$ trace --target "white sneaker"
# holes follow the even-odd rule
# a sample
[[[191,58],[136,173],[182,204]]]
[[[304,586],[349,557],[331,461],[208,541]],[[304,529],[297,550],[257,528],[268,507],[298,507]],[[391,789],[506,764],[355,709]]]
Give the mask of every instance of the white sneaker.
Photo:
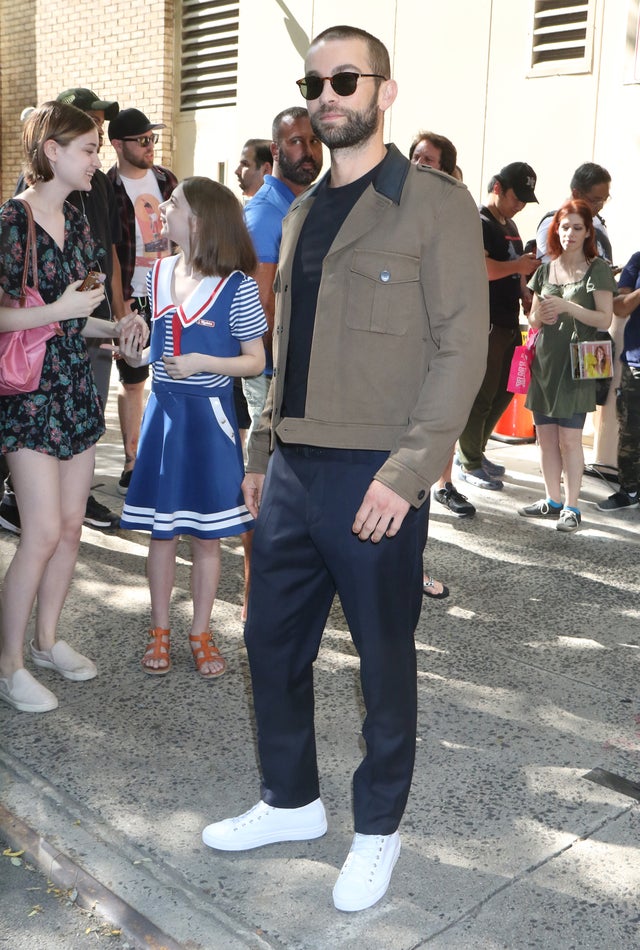
[[[74,650],[65,640],[57,640],[49,651],[37,650],[34,646],[34,641],[30,640],[30,646],[31,655],[35,665],[42,668],[53,669],[67,679],[73,681],[84,681],[89,680],[97,676],[97,668],[93,661]]]
[[[54,710],[58,707],[58,701],[55,695],[35,679],[28,670],[21,668],[8,677],[0,679],[0,699],[12,706],[18,711],[38,713]]]
[[[320,797],[307,805],[296,808],[279,808],[271,806],[261,801],[250,810],[240,816],[208,825],[202,832],[202,840],[205,845],[219,850],[230,851],[250,850],[267,844],[287,841],[308,840],[320,837],[326,833],[327,825],[325,811]]]
[[[387,891],[393,870],[399,856],[401,846],[399,832],[388,835],[366,835],[355,833],[351,848],[333,890],[334,905],[339,910],[352,912],[362,910],[372,906],[380,900]]]

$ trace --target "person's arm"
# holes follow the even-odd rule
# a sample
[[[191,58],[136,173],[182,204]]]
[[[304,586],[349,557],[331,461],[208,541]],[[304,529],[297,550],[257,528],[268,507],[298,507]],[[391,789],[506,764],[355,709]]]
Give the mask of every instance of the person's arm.
[[[23,330],[43,326],[52,322],[59,322],[75,319],[88,318],[104,297],[104,288],[101,286],[93,290],[80,292],[79,288],[83,281],[77,280],[68,285],[63,293],[54,303],[28,308],[18,308],[3,306],[2,301],[7,299],[5,294],[0,301],[0,332]],[[107,326],[112,325],[103,321]]]
[[[253,340],[240,342],[241,355],[234,357],[221,357],[198,353],[190,353],[169,357],[163,357],[164,366],[169,376],[174,379],[184,379],[198,373],[208,373],[235,377],[254,376],[258,375],[263,371],[265,364],[265,357],[263,341],[261,337]]]
[[[618,286],[618,296],[614,299],[613,306],[614,314],[619,317],[626,317],[634,311],[640,304],[640,288],[634,289],[630,287]]]
[[[490,281],[497,280],[516,274],[528,277],[536,270],[540,263],[533,253],[524,254],[514,260],[498,261],[491,258],[486,253],[486,264],[487,276]]]
[[[417,508],[428,499],[430,486],[438,480],[450,456],[452,446],[467,422],[468,415],[485,373],[489,330],[488,286],[480,221],[475,204],[466,188],[457,186],[451,188],[436,205],[433,217],[423,216],[432,223],[423,232],[420,272],[426,333],[431,335],[436,347],[425,370],[422,386],[405,430],[398,438],[388,458],[375,475],[375,480],[395,493],[392,533],[397,531],[407,510],[404,501]],[[389,509],[387,500],[373,499],[367,491],[366,504],[372,500],[384,522]],[[369,513],[364,520],[370,525],[373,517]],[[464,261],[464,274],[460,269],[460,261]],[[356,531],[360,522],[353,524]]]
[[[541,323],[555,324],[560,314],[566,313],[588,326],[607,331],[611,324],[613,309],[613,292],[606,290],[594,290],[592,295],[597,309],[590,309],[558,296],[543,297],[538,305],[536,318]]]
[[[114,318],[117,322],[122,319],[127,311],[124,301],[122,282],[122,275],[120,262],[115,245],[112,245],[113,272],[111,284],[113,312]]]
[[[273,288],[277,267],[275,263],[260,262],[257,267],[256,271],[252,275],[257,282],[260,299],[267,323],[268,329],[263,338],[264,344],[270,354],[272,351],[272,339],[274,323],[275,307],[275,294]]]

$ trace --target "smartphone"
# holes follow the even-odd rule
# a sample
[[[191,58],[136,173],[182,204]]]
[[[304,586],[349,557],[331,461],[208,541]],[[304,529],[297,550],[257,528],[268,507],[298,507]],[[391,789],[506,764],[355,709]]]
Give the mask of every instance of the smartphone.
[[[100,272],[90,271],[87,275],[78,289],[82,291],[92,290],[97,288],[106,280],[106,275]]]

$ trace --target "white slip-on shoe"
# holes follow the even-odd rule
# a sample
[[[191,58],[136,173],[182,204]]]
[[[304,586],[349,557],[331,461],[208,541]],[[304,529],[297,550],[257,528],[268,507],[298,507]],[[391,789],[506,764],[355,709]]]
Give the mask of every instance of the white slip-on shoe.
[[[296,808],[279,808],[271,806],[261,801],[250,810],[240,816],[208,825],[202,832],[203,843],[212,848],[227,851],[235,851],[248,850],[272,843],[315,839],[325,834],[327,827],[325,811],[320,798],[304,806]]]
[[[32,639],[30,645],[31,656],[35,665],[42,668],[53,669],[67,679],[74,681],[84,681],[92,679],[97,676],[97,668],[93,661],[74,650],[65,640],[57,640],[51,649],[45,651],[36,649]]]
[[[55,695],[36,680],[28,670],[20,668],[8,677],[0,679],[0,699],[12,706],[18,711],[25,712],[41,713],[53,710],[58,707],[58,701]]]
[[[351,912],[363,910],[374,905],[383,897],[388,888],[393,870],[397,861],[401,848],[399,831],[389,835],[371,835],[355,834],[350,850],[333,890],[333,899],[335,907],[339,910]]]

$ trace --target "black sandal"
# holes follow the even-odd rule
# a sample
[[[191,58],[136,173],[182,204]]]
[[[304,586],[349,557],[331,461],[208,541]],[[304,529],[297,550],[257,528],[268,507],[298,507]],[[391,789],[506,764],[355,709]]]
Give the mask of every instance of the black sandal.
[[[448,587],[440,582],[435,581],[433,577],[427,575],[426,579],[423,579],[423,594],[432,599],[444,599],[449,596],[449,591]],[[443,588],[441,592],[437,593],[431,592],[435,590],[435,583],[441,583]]]

